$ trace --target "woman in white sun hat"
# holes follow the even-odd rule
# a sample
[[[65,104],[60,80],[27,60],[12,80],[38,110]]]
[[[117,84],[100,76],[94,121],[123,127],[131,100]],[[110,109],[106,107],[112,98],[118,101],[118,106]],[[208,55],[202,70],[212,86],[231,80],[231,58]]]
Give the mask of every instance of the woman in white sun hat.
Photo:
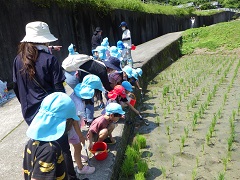
[[[65,77],[61,67],[59,63],[55,57],[50,52],[48,47],[50,42],[55,42],[53,41],[59,40],[51,34],[49,27],[45,22],[35,21],[36,22],[31,22],[26,25],[26,34],[20,43],[18,50],[18,54],[14,60],[13,67],[13,73],[14,91],[21,105],[22,111],[23,116],[27,124],[30,125],[33,119],[38,112],[40,107],[41,103],[46,96],[54,92],[65,92],[63,84]],[[68,172],[68,179],[77,179],[76,174],[74,170],[67,134],[61,137],[58,142],[62,148],[64,157],[66,164]],[[73,124],[76,128],[76,132],[78,132],[79,137],[82,136],[82,142],[86,141],[85,140],[82,135],[77,122]]]

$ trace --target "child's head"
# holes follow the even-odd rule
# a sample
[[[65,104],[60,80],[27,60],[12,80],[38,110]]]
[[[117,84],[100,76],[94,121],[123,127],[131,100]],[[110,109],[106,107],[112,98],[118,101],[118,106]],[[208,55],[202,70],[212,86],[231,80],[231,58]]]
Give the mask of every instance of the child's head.
[[[126,93],[124,87],[120,85],[116,85],[113,90],[108,93],[109,100],[110,99],[115,100],[118,98],[116,97],[126,98]]]
[[[109,57],[108,60],[104,61],[104,63],[108,70],[108,73],[112,72],[113,70],[122,71],[120,64],[120,60],[118,58],[114,57]]]
[[[28,129],[26,133],[28,137],[35,140],[44,141],[54,141],[60,138],[64,133],[66,129],[66,120],[70,121],[75,120],[79,121],[80,120],[78,116],[76,114],[76,108],[74,103],[70,97],[66,94],[61,92],[55,92],[45,97],[42,102],[39,111],[34,118]]]
[[[126,93],[131,92],[133,91],[132,86],[128,81],[124,81],[123,80],[122,85],[125,89]]]
[[[101,46],[108,47],[109,45],[108,39],[109,38],[105,37],[102,42],[101,45]]]
[[[110,49],[110,56],[120,59],[121,58],[121,54],[119,52],[117,47],[115,46],[111,46]]]
[[[102,59],[100,60],[105,60],[106,58],[106,48],[102,46],[97,46],[96,49],[92,50],[93,55],[96,57]]]
[[[104,89],[101,81],[99,77],[95,75],[91,74],[84,76],[82,83],[77,84],[75,88],[74,87],[74,92],[76,95],[77,96],[83,99],[90,99],[94,96],[95,90],[96,89],[101,90],[99,91],[104,91]]]
[[[118,50],[122,50],[126,48],[125,47],[122,41],[118,41],[117,44],[117,45]]]
[[[132,76],[132,68],[129,66],[125,66],[122,70],[123,72],[123,76],[125,79],[133,77]]]
[[[105,116],[106,115],[110,117],[108,118],[114,122],[117,122],[125,113],[122,109],[121,105],[120,105],[117,103],[110,103],[106,106],[105,110],[106,110]]]
[[[136,70],[134,69],[132,69],[132,77],[136,80],[138,80],[138,74]]]
[[[142,76],[143,72],[141,68],[139,68],[135,69],[135,70],[140,77]]]

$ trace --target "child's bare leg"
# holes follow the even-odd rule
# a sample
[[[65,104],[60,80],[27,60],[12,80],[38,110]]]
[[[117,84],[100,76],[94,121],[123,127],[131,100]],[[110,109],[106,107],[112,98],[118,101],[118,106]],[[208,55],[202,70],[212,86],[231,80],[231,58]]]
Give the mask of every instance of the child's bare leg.
[[[108,136],[108,130],[109,129],[106,128],[102,129],[99,133],[98,141],[102,142],[103,140],[104,142],[104,138],[105,140]]]
[[[80,170],[84,167],[83,166],[81,159],[81,152],[82,148],[81,143],[77,143],[79,144],[73,144],[74,150],[74,157],[78,167]]]
[[[113,137],[112,136],[112,131],[114,130],[115,126],[115,125],[116,124],[112,123],[108,126],[107,130],[108,128],[108,137],[112,140],[110,141],[114,141]]]

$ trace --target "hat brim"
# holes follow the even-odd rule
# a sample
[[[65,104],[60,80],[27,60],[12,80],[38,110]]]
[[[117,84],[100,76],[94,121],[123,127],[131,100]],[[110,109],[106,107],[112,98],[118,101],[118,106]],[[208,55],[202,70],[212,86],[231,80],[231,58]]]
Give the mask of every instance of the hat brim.
[[[58,39],[51,34],[46,34],[48,35],[40,36],[32,36],[26,35],[21,42],[25,42],[40,43],[45,43],[57,41]]]
[[[116,66],[112,64],[108,61],[103,61],[106,66],[107,67],[118,71],[122,71],[122,69],[121,68]]]
[[[108,92],[108,98],[114,100],[116,99],[118,95],[114,92]]]
[[[43,112],[38,112],[36,116],[35,116],[26,133],[28,137],[35,140],[44,141],[53,141],[57,140],[64,134],[66,126],[66,119],[55,117],[50,115]]]
[[[132,88],[126,88],[124,89],[130,92],[134,91],[133,90]]]

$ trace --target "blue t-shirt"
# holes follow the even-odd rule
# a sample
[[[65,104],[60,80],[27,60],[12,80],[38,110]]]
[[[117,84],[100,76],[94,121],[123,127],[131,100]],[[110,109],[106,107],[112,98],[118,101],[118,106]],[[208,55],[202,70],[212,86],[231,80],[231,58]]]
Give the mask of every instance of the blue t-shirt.
[[[49,94],[55,92],[55,85],[64,81],[65,77],[62,69],[59,63],[56,58],[52,55],[48,53],[42,51],[38,51],[38,56],[37,60],[35,64],[35,75],[34,77],[36,80],[48,93],[47,93],[32,80],[30,80],[29,75],[22,70],[23,64],[20,54],[14,59],[13,68],[13,82],[16,83],[18,94],[18,98],[21,104],[22,112],[24,118],[28,125],[30,125],[32,120],[38,111],[38,110],[43,99]]]

